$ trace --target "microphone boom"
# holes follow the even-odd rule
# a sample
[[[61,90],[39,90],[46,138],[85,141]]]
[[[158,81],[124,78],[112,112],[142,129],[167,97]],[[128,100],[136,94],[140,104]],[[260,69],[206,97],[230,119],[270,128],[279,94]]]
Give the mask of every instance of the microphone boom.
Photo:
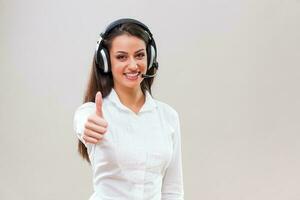
[[[152,75],[142,74],[141,73],[142,78],[151,78],[156,76],[156,73]]]

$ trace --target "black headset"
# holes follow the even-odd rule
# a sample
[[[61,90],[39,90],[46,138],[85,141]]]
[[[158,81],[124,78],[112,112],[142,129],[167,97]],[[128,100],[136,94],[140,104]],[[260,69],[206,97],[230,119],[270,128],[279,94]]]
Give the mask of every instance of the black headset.
[[[106,39],[113,29],[126,23],[132,23],[137,25],[141,27],[147,34],[149,38],[149,40],[146,48],[147,56],[147,72],[150,68],[154,67],[158,70],[157,53],[156,45],[151,32],[147,26],[141,22],[137,20],[128,18],[123,18],[115,21],[108,25],[104,32],[101,33],[99,39],[98,39],[96,48],[95,53],[95,61],[98,66],[102,71],[102,72],[107,73],[111,72],[111,65],[110,60],[109,51],[106,46],[105,48],[104,41]]]

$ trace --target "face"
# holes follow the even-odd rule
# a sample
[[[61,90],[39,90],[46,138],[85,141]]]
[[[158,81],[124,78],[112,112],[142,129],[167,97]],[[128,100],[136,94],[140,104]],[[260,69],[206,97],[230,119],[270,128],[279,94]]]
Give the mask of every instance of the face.
[[[124,88],[125,89],[140,89],[140,84],[143,79],[140,74],[145,74],[147,70],[147,60],[146,47],[145,42],[137,37],[125,34],[118,36],[113,39],[111,47],[109,51],[110,55],[111,64],[111,68],[115,87],[120,89]]]

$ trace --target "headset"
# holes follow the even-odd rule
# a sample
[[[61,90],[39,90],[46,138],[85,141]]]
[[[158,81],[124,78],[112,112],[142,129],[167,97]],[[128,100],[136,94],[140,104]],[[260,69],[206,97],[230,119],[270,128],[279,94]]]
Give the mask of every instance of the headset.
[[[95,57],[96,66],[101,69],[102,72],[107,73],[111,72],[111,64],[110,60],[109,51],[105,46],[104,44],[104,40],[108,37],[112,30],[126,23],[132,23],[137,25],[143,29],[146,33],[148,35],[149,39],[146,49],[147,55],[147,71],[153,67],[157,69],[158,69],[157,54],[157,52],[156,45],[151,32],[147,26],[141,22],[137,20],[129,18],[123,18],[115,21],[108,25],[104,32],[101,33],[97,41],[97,43],[94,57]],[[157,74],[151,75],[145,75],[144,73],[143,77],[146,78],[154,77]]]

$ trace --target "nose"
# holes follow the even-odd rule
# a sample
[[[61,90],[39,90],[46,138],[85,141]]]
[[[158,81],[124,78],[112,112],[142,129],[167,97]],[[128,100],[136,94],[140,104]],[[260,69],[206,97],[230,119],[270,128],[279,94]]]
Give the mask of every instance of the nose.
[[[133,58],[131,58],[129,62],[128,67],[133,70],[134,70],[138,68],[138,65],[135,59]]]

